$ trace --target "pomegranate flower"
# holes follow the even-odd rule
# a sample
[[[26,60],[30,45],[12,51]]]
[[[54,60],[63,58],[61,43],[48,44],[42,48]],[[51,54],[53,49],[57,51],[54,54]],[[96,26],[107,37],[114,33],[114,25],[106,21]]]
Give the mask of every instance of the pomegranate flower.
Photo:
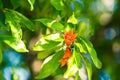
[[[61,61],[61,67],[62,67],[68,63],[68,59],[72,56],[71,55],[70,49],[67,48],[62,58],[62,59],[59,60],[60,63]]]
[[[65,32],[63,36],[66,44],[67,46],[71,46],[69,45],[72,44],[75,39],[77,35],[78,34],[73,34],[73,30],[69,31],[71,32]]]

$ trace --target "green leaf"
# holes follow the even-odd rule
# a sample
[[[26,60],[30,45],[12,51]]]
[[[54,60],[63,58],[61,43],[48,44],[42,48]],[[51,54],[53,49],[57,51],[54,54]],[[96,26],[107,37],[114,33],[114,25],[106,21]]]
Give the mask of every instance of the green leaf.
[[[39,21],[43,24],[49,28],[54,29],[61,31],[64,31],[64,27],[61,23],[56,21],[57,20],[46,19],[48,18],[43,18],[41,19],[37,19],[34,21]]]
[[[31,11],[34,10],[34,6],[33,5],[35,1],[36,0],[27,0],[29,3],[31,7],[30,9]]]
[[[78,40],[80,42],[75,42],[75,44],[79,49],[81,53],[86,53],[87,49],[83,42],[82,42]]]
[[[4,37],[1,37],[7,39],[5,40],[4,41],[4,42],[14,49],[19,52],[28,52],[28,50],[27,50],[25,45],[21,39],[22,39],[22,34],[21,25],[19,24],[20,22],[21,21],[17,18],[20,16],[15,16],[17,15],[13,13],[16,11],[8,10],[5,12],[6,20],[6,21],[9,25],[10,26],[13,38],[10,40],[9,40]],[[8,37],[9,37],[9,36],[8,35]]]
[[[85,22],[80,22],[79,25],[79,31],[78,31],[80,35],[84,37],[87,36],[89,31],[88,32],[88,28]]]
[[[76,64],[73,64],[69,66],[68,64],[68,67],[65,73],[64,74],[64,78],[67,78],[71,76],[75,75],[78,70],[78,68]]]
[[[33,46],[33,50],[38,51],[42,51],[51,49],[59,44],[59,42],[51,41],[45,41],[44,43],[44,40],[40,39],[40,41],[39,41]]]
[[[55,29],[63,32],[65,28],[64,27],[61,23],[57,22],[54,22],[51,27],[53,29]]]
[[[27,50],[25,45],[23,41],[22,40],[14,39],[12,40],[5,40],[3,41],[11,47],[18,52],[28,52],[28,50]]]
[[[52,29],[55,29],[60,31],[64,31],[64,27],[60,22],[56,22],[56,20],[46,19],[48,18],[43,18],[41,19],[37,19],[34,21],[39,21],[46,26]]]
[[[56,76],[60,75],[63,76],[60,74],[64,74],[67,68],[66,66],[64,67],[59,66],[57,69],[51,76]],[[55,78],[55,80],[56,80],[56,79]]]
[[[82,67],[80,59],[81,59],[80,55],[74,48],[73,53],[73,54],[75,61],[76,64],[79,69]]]
[[[82,66],[81,62],[80,61],[81,58],[79,53],[77,53],[77,52],[74,48],[73,53],[71,57],[68,61],[68,66],[66,72],[64,73],[64,77],[67,78],[76,74],[76,73]]]
[[[68,23],[77,24],[78,21],[77,20],[75,17],[74,12],[73,12],[72,16],[70,16],[67,22]]]
[[[34,21],[39,21],[43,24],[48,27],[52,27],[50,26],[55,22],[57,21],[45,18],[41,18],[43,19],[37,19]]]
[[[12,6],[13,4],[14,9],[18,8],[20,5],[20,1],[18,0],[11,0]]]
[[[94,32],[94,28],[95,27],[91,26],[91,24],[88,18],[79,18],[79,22],[80,21],[78,25],[79,25],[77,31],[78,29],[78,34],[80,34],[80,36],[85,37],[86,37],[86,38],[91,36],[91,34],[92,36]]]
[[[56,33],[54,34],[50,34],[43,37],[43,39],[48,40],[52,40],[58,42],[63,42],[65,40],[61,37],[60,33]]]
[[[73,54],[70,59],[68,61],[68,66],[66,72],[64,74],[64,78],[67,78],[71,76],[75,75],[78,70],[78,68],[76,64],[75,63],[75,58]]]
[[[75,15],[77,16],[81,16],[81,12],[83,8],[84,10],[84,1],[76,0],[78,1],[71,0],[70,4],[71,6],[71,10],[74,11]]]
[[[42,51],[54,49],[54,47],[60,46],[61,44],[59,43],[63,42],[63,38],[61,38],[59,33],[55,33],[57,34],[51,34],[44,36],[36,42],[37,43],[33,46],[33,50],[38,51]]]
[[[83,55],[80,55],[86,66],[88,78],[88,80],[91,80],[92,76],[92,66],[90,62],[87,58],[82,56]]]
[[[100,61],[97,57],[97,54],[94,48],[93,47],[92,43],[88,40],[82,37],[80,37],[80,39],[85,45],[86,46],[89,53],[90,54],[94,64],[95,64],[96,67],[100,69],[102,67],[102,63]]]
[[[58,52],[53,55],[52,58],[48,60],[48,58],[43,62],[40,72],[36,78],[37,79],[41,79],[45,78],[49,76],[56,71],[60,64],[58,61],[59,60],[62,58],[64,51],[62,50]]]
[[[52,6],[56,8],[58,10],[63,10],[64,9],[64,5],[62,0],[51,0],[51,2]]]
[[[0,34],[0,41],[7,40],[13,40],[14,37],[7,35],[2,34],[1,36]]]
[[[38,53],[37,58],[39,59],[43,59],[47,57],[54,52],[56,51],[54,50],[57,50],[61,48],[61,45],[56,45],[58,46],[55,46],[47,50],[41,51]]]
[[[41,51],[37,53],[37,59],[44,59],[54,52],[54,50],[52,49],[49,50]]]
[[[36,30],[35,29],[34,24],[26,17],[20,13],[16,11],[8,9],[6,10],[13,14],[12,18],[14,15],[15,17],[15,21],[16,19],[17,23],[21,23],[25,25],[26,27],[32,31]]]
[[[15,17],[12,13],[11,15],[11,12],[7,12],[6,10],[5,14],[6,18],[6,21],[9,25],[10,26],[13,37],[14,37],[20,40],[21,38],[22,40],[22,32],[20,24],[15,21]]]
[[[2,43],[0,41],[0,64],[2,61]]]
[[[79,75],[79,71],[76,73],[75,80],[81,80],[80,76]]]
[[[61,18],[65,18],[66,17],[66,13],[67,13],[66,9],[62,9],[64,10],[61,10],[61,15],[60,13]]]

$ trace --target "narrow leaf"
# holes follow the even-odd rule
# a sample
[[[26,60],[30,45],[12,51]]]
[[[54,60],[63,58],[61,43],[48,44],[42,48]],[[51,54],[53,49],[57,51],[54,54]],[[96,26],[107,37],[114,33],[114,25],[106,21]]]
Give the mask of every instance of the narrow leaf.
[[[86,53],[87,49],[85,45],[80,41],[79,42],[75,42],[75,44],[79,49],[81,53]]]
[[[52,40],[58,42],[62,42],[63,40],[63,39],[60,34],[61,33],[56,33],[54,34],[50,34],[43,37],[45,40]]]
[[[63,10],[64,9],[64,5],[62,1],[63,0],[51,0],[51,3],[53,6],[54,7],[58,10]]]
[[[88,24],[90,23],[86,23],[82,21],[79,23],[78,32],[79,34],[84,37],[88,36],[89,34],[90,28],[89,30],[89,25]]]
[[[43,18],[41,19],[37,19],[34,21],[39,21],[47,27],[53,29],[59,30],[60,31],[64,31],[64,27],[60,22],[56,22],[56,20],[46,19],[48,18]]]
[[[77,53],[77,52],[74,48],[73,53],[73,54],[75,61],[76,64],[79,69],[82,67],[81,61],[80,60],[81,58],[79,53]]]
[[[86,37],[88,37],[92,36],[94,32],[94,28],[95,27],[91,26],[90,20],[84,16],[79,18],[78,19],[78,23],[79,21],[78,25],[79,25],[77,29],[78,30],[78,34],[80,34],[80,36],[88,38]]]
[[[41,68],[40,72],[36,78],[37,79],[41,79],[45,78],[49,76],[56,71],[60,64],[58,61],[59,60],[60,60],[63,55],[64,51],[62,50],[56,53],[55,54],[52,58],[53,59],[48,60],[50,61],[44,62],[43,63],[43,64]]]
[[[51,26],[55,21],[50,19],[44,18],[40,19],[36,19],[35,21],[39,21],[43,24],[48,27],[52,27]]]
[[[18,0],[11,0],[12,6],[13,4],[14,9],[18,8],[20,5],[20,1]]]
[[[79,75],[79,71],[76,73],[75,80],[81,80],[80,76]]]
[[[64,78],[67,78],[73,75],[75,75],[78,70],[78,68],[76,64],[72,64],[74,65],[69,66],[71,67],[67,66],[69,67],[64,74]]]
[[[65,28],[64,27],[61,23],[57,22],[56,22],[52,24],[51,28],[54,29],[61,31],[64,31]]]
[[[7,40],[13,40],[14,37],[7,35],[2,35],[4,34],[0,35],[0,41]]]
[[[77,19],[75,17],[74,12],[73,12],[72,16],[70,16],[67,22],[68,23],[77,24]]]
[[[88,80],[92,80],[92,66],[90,62],[87,58],[82,56],[83,55],[80,55],[84,62],[86,66],[88,78]]]
[[[33,47],[33,50],[38,51],[42,51],[51,49],[59,44],[59,42],[52,41],[48,41],[44,42],[46,43],[42,42],[42,40],[38,41]]]
[[[4,40],[4,42],[14,49],[18,52],[28,52],[28,50],[27,50],[25,45],[23,41],[21,40],[14,39],[12,40]]]
[[[39,59],[43,59],[47,57],[51,54],[57,50],[61,48],[61,45],[57,46],[55,46],[47,50],[41,51],[38,53],[37,58]]]
[[[33,31],[35,30],[34,24],[26,17],[20,13],[16,11],[8,9],[6,10],[10,12],[15,16],[16,16],[16,20],[20,23],[24,24],[27,28]]]
[[[31,11],[34,10],[34,6],[33,5],[35,1],[36,0],[27,0],[29,3],[31,7],[30,9]]]
[[[61,35],[57,33],[55,34],[51,34],[44,36],[36,42],[37,43],[33,46],[33,50],[38,51],[50,50],[60,44],[63,40],[64,39],[59,36]]]
[[[12,35],[14,37],[20,40],[21,38],[22,40],[22,32],[20,24],[15,21],[15,16],[10,12],[6,11],[5,13],[6,19],[6,21],[9,25],[11,29]]]
[[[66,72],[64,74],[64,78],[67,78],[71,76],[75,75],[78,70],[78,68],[76,64],[73,62],[75,62],[75,58],[73,54],[69,60],[68,59],[68,64]]]
[[[100,69],[102,67],[102,63],[100,61],[97,57],[97,54],[94,48],[93,47],[92,43],[88,40],[82,37],[80,37],[80,39],[86,46],[88,50],[88,51],[90,54],[94,64],[95,64],[96,67]]]

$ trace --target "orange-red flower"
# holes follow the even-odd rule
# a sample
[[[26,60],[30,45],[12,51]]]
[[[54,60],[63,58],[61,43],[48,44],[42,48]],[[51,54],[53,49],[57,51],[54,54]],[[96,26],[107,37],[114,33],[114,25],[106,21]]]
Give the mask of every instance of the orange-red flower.
[[[77,35],[78,34],[73,34],[73,30],[69,31],[71,32],[65,32],[63,36],[66,44],[67,46],[71,46],[69,45],[72,44],[75,39]]]
[[[61,61],[61,67],[62,67],[68,63],[68,59],[72,56],[71,55],[70,49],[67,48],[62,58],[62,59],[59,60],[60,63]]]
[[[71,32],[66,32],[66,30],[63,36],[64,37],[65,43],[67,47],[65,52],[63,56],[59,61],[60,63],[61,61],[61,67],[62,67],[67,64],[69,59],[71,56],[71,52],[69,48],[69,47],[73,42],[75,39],[77,35],[78,34],[73,34],[73,30],[69,31]]]

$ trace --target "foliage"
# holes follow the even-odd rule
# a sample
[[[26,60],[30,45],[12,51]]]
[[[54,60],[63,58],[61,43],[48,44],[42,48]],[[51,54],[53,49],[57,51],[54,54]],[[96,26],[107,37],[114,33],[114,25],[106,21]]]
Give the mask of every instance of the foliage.
[[[81,13],[80,12],[85,10],[81,9],[84,7],[81,3],[83,2],[80,0],[58,0],[42,1],[46,4],[42,10],[39,14],[40,16],[41,14],[40,18],[33,15],[31,19],[26,17],[25,14],[21,13],[21,11],[17,10],[19,7],[24,8],[28,8],[30,12],[31,11],[37,11],[38,8],[35,6],[38,6],[37,3],[38,0],[30,0],[20,1],[10,0],[11,3],[13,7],[12,9],[4,7],[4,1],[0,1],[0,52],[0,62],[2,62],[2,52],[3,50],[2,45],[6,44],[4,48],[7,48],[8,46],[12,48],[18,52],[25,53],[30,51],[30,50],[27,45],[32,37],[31,34],[32,33],[37,34],[41,33],[42,37],[38,39],[34,45],[32,46],[32,50],[38,52],[37,55],[37,59],[44,59],[41,69],[39,73],[36,78],[37,79],[42,79],[54,74],[56,70],[64,68],[59,67],[61,63],[59,61],[63,56],[66,49],[69,48],[72,54],[73,55],[68,58],[66,65],[62,67],[67,67],[67,68],[64,74],[63,73],[65,79],[71,76],[75,76],[75,79],[77,80],[81,79],[78,73],[82,66],[82,64],[84,64],[86,68],[88,77],[89,80],[92,80],[92,63],[90,62],[93,62],[95,66],[99,69],[102,67],[102,63],[100,61],[97,56],[97,54],[92,44],[89,40],[89,39],[94,33],[94,28],[92,24],[92,21],[90,21],[89,17],[85,16]],[[73,33],[67,33],[70,34],[69,38],[72,34],[74,38],[69,45],[66,45],[66,40],[63,35],[63,32],[65,35],[65,32],[70,32],[72,29]],[[49,5],[50,6],[50,10],[48,10],[48,13],[50,13],[50,17],[47,13],[46,8],[47,10]],[[91,59],[87,58],[89,57],[84,56],[85,54],[89,54]],[[27,4],[27,7],[22,5],[22,3]],[[25,34],[25,30],[26,31],[32,32],[31,33],[27,33]],[[40,23],[40,27],[36,26]],[[43,15],[45,12],[43,11],[46,11],[45,15]],[[73,35],[74,32],[77,35]],[[47,33],[47,29],[48,31],[50,33]],[[28,36],[30,38],[26,38]],[[42,30],[42,32],[39,31]]]

